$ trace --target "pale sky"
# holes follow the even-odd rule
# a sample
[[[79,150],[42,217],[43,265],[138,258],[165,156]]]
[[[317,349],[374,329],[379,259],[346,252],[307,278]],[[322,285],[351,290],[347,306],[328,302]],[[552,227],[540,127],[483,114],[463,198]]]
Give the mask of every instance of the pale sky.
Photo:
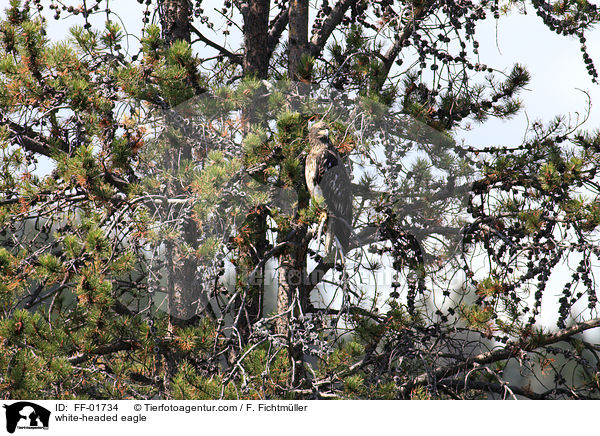
[[[531,74],[532,78],[527,91],[521,93],[520,97],[524,103],[524,111],[514,119],[507,121],[492,119],[469,132],[459,132],[458,137],[463,138],[471,145],[516,145],[521,142],[529,121],[540,120],[549,121],[557,115],[571,115],[574,120],[578,112],[580,117],[584,116],[587,105],[587,96],[576,89],[587,91],[591,97],[592,109],[589,120],[583,127],[592,130],[600,128],[600,85],[592,83],[584,64],[578,38],[560,36],[548,30],[530,6],[528,15],[513,13],[498,20],[488,19],[478,29],[479,50],[484,63],[499,69],[506,69],[507,73],[515,62],[525,65]],[[600,28],[586,34],[588,51],[595,63],[596,69],[600,72]]]

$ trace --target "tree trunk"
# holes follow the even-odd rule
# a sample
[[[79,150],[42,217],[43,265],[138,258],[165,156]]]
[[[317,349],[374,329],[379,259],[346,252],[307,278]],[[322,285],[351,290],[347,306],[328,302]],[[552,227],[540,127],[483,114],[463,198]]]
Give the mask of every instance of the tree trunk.
[[[289,22],[288,55],[288,76],[293,80],[299,80],[298,70],[301,64],[302,57],[309,53],[308,32],[308,19],[309,5],[308,0],[290,0],[288,8]]]
[[[238,286],[246,287],[246,282],[249,278],[249,274],[262,259],[268,249],[267,232],[267,210],[264,206],[260,205],[247,215],[246,225],[248,226],[248,239],[240,246],[240,250],[238,268]],[[251,326],[262,317],[262,307],[264,292],[264,266],[262,271],[253,278],[251,283],[247,283],[247,294],[245,300],[245,307],[242,308],[242,315],[236,327],[244,344],[250,333]],[[237,313],[238,309],[234,311]]]
[[[240,9],[242,13],[244,24],[243,30],[244,36],[244,57],[243,62],[244,76],[252,75],[260,79],[266,79],[268,74],[269,56],[269,40],[268,23],[270,8],[270,0],[249,0],[242,5]]]
[[[196,320],[196,308],[195,304],[199,296],[197,278],[198,262],[196,258],[182,253],[181,245],[174,240],[166,243],[166,255],[168,272],[167,299],[169,315],[169,329],[172,333],[175,326],[183,327],[192,323]],[[165,43],[168,47],[178,40],[191,41],[190,34],[190,25],[192,6],[189,0],[159,0],[159,14],[162,30],[162,36]],[[178,171],[179,161],[192,158],[191,146],[184,141],[174,141],[170,152],[166,155],[164,164],[175,173]],[[198,230],[195,222],[182,211],[181,238],[193,247],[197,239]],[[167,195],[175,197],[182,194],[181,189],[177,184],[168,184],[167,189]]]
[[[292,386],[297,386],[297,382],[306,380],[304,364],[304,354],[293,325],[290,322],[291,316],[298,317],[301,313],[305,313],[309,303],[308,295],[304,291],[307,278],[307,244],[303,243],[307,230],[306,226],[300,225],[290,243],[292,248],[288,248],[279,257],[277,307],[278,318],[275,325],[276,333],[287,337],[289,359],[294,369],[291,382]],[[288,75],[291,80],[298,81],[305,78],[305,74],[299,70],[302,64],[302,57],[309,54],[308,31],[308,0],[290,0],[288,7],[289,25],[288,36]],[[308,197],[299,195],[299,199],[298,211],[308,206]],[[292,219],[294,223],[298,223],[298,215]]]
[[[293,248],[289,251],[287,250],[279,256],[278,279],[277,313],[282,316],[278,318],[276,325],[276,330],[278,334],[287,334],[290,315],[298,316],[300,312],[304,313],[309,303],[307,294],[304,291],[307,279],[306,266],[307,246],[301,242],[307,232],[305,227],[290,241]]]
[[[200,296],[201,286],[198,275],[198,260],[193,254],[183,253],[180,244],[174,241],[170,241],[165,245],[168,273],[167,282],[169,325],[171,333],[174,326],[183,327],[190,325],[196,322],[198,318],[198,304]],[[191,246],[195,247],[198,234],[196,223],[190,219],[185,217],[181,230],[183,241]]]
[[[161,23],[163,40],[169,47],[175,40],[182,40],[191,42],[190,23],[192,8],[191,4],[189,0],[159,0],[159,14]]]
[[[307,230],[303,225],[291,240],[292,247],[279,256],[278,279],[277,312],[279,316],[276,320],[275,327],[277,334],[285,336],[287,340],[288,356],[293,369],[291,385],[299,388],[300,384],[307,379],[304,364],[304,356],[302,344],[298,342],[298,333],[291,322],[290,317],[298,318],[300,314],[304,314],[309,302],[308,295],[303,292],[304,288],[303,284],[307,279],[306,267],[307,253],[307,245],[302,243]]]
[[[277,314],[284,314],[294,302],[295,297],[299,299],[298,303],[303,312],[306,308],[309,300],[303,291],[305,287],[307,246],[303,246],[302,241],[306,233],[306,229],[304,226],[301,231],[296,232],[292,242],[293,252],[285,251],[279,258],[279,280],[277,302]],[[292,80],[298,80],[297,72],[303,56],[308,54],[309,50],[308,37],[308,0],[290,0],[288,8],[289,24],[288,73]],[[277,333],[284,334],[288,327],[289,314],[278,318],[276,327]],[[308,206],[308,201],[299,201],[298,210]]]
[[[242,345],[246,342],[252,325],[261,318],[264,292],[264,270],[246,288],[246,280],[250,272],[262,259],[268,248],[267,233],[267,219],[268,213],[266,207],[258,207],[247,216],[248,238],[239,248],[240,252],[237,273],[238,277],[237,284],[248,289],[245,298],[234,307],[234,313],[242,313],[236,328],[239,333]],[[240,9],[243,19],[244,47],[243,66],[244,76],[252,76],[259,79],[267,79],[270,51],[268,47],[269,40],[268,23],[270,8],[270,0],[249,0],[240,4]],[[257,97],[253,104],[243,110],[244,131],[249,132],[251,124],[257,122],[256,115],[261,113],[261,107],[266,103]],[[230,363],[235,360],[236,356],[233,350],[229,356]],[[238,305],[244,303],[244,308]]]

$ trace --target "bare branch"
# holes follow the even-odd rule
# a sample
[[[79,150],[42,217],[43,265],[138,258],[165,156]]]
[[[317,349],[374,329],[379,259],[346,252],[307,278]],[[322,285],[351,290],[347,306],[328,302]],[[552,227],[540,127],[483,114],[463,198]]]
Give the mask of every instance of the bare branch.
[[[140,347],[140,344],[134,341],[126,340],[121,340],[116,342],[109,344],[102,345],[97,348],[89,353],[82,353],[67,359],[70,364],[74,365],[78,365],[85,362],[95,356],[98,356],[115,353],[115,352],[131,350],[135,349]]]
[[[224,47],[211,40],[206,37],[194,26],[190,23],[190,28],[193,33],[198,37],[198,39],[207,45],[217,50],[221,54],[225,56],[233,62],[239,65],[243,65],[242,56],[237,54],[233,53]]]
[[[422,7],[414,9],[411,19],[407,22],[402,31],[398,32],[394,42],[383,56],[384,60],[383,62],[382,77],[387,78],[393,65],[401,50],[408,42],[409,38],[417,28],[418,24],[426,15],[429,11],[430,7],[436,2],[430,1]],[[383,87],[384,81],[383,79],[378,85],[380,90]]]
[[[485,391],[495,393],[501,395],[506,394],[508,390],[519,396],[534,400],[543,400],[547,399],[552,395],[556,395],[557,393],[569,395],[570,397],[574,397],[570,391],[563,389],[554,389],[548,390],[542,393],[537,393],[528,389],[516,386],[505,384],[491,383],[474,380],[445,380],[439,383],[444,386],[462,390],[473,389],[481,391]]]
[[[27,127],[22,126],[4,117],[2,117],[2,123],[7,126],[9,139],[16,141],[20,145],[27,151],[39,154],[48,157],[50,157],[52,149],[48,145],[48,141],[38,133]]]
[[[509,358],[515,356],[515,353],[532,351],[538,348],[565,340],[578,333],[600,326],[600,318],[596,318],[585,322],[578,323],[570,327],[551,334],[546,335],[524,344],[519,344],[509,343],[504,347],[480,354],[467,359],[462,363],[451,365],[441,366],[430,372],[421,374],[403,386],[404,391],[409,392],[414,386],[427,383],[432,377],[438,380],[458,374],[470,368],[480,365],[484,365],[508,359]]]
[[[324,48],[327,41],[335,29],[341,22],[346,12],[352,5],[357,3],[357,0],[339,0],[333,8],[328,16],[324,21],[322,25],[312,37],[310,41],[310,54],[315,58],[320,56]]]
[[[289,15],[288,10],[289,9],[285,8],[274,18],[270,24],[269,28],[268,37],[268,44],[269,54],[271,55],[274,51],[289,21]]]

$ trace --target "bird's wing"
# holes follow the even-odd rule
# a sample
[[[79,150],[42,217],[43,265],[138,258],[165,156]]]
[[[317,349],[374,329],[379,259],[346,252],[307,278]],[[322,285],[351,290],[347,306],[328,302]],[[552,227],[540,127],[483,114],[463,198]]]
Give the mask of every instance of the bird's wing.
[[[326,204],[329,214],[335,218],[335,227],[334,232],[345,250],[348,246],[351,231],[352,219],[353,212],[352,209],[352,202],[351,181],[344,165],[338,153],[329,149],[325,149],[317,156],[316,163],[315,185],[319,187]]]
[[[343,164],[339,155],[335,152],[326,148],[325,147],[316,157],[316,170],[314,180],[315,185],[321,184],[321,180],[322,181],[325,174],[333,168],[341,166],[344,172]]]

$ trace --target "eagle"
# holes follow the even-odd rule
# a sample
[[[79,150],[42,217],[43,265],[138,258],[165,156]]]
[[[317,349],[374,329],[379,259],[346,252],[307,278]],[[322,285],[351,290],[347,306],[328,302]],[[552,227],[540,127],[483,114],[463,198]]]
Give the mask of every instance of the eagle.
[[[349,246],[352,229],[353,210],[352,203],[351,180],[340,155],[329,140],[329,131],[327,125],[321,121],[316,123],[310,128],[308,138],[310,149],[306,158],[305,169],[305,177],[308,190],[312,199],[319,197],[324,200],[327,213],[327,231],[325,241],[325,255],[328,255],[335,237],[341,249],[343,254],[347,253]]]

